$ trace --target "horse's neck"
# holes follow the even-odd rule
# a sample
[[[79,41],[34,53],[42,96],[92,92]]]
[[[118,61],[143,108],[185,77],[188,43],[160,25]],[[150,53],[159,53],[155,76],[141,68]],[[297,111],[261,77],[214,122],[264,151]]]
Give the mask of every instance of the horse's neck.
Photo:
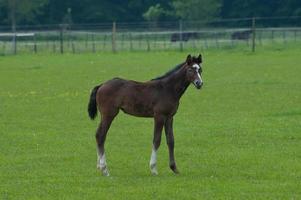
[[[180,99],[182,95],[183,95],[190,83],[186,79],[186,72],[183,66],[181,69],[180,69],[176,72],[168,77],[167,78],[165,81],[165,83],[167,87],[173,94],[176,98]]]

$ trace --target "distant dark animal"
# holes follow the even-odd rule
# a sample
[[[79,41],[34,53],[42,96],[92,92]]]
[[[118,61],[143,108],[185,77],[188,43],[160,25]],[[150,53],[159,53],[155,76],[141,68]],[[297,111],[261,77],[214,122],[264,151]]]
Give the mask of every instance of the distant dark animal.
[[[247,40],[249,39],[251,34],[252,34],[252,31],[251,30],[247,30],[245,31],[239,31],[232,33],[231,38],[233,40]]]
[[[164,126],[169,152],[169,164],[171,169],[174,173],[178,173],[174,156],[173,116],[176,114],[179,104],[179,100],[186,90],[190,83],[193,83],[197,89],[201,88],[203,84],[201,77],[202,69],[201,65],[202,61],[201,55],[194,57],[188,55],[185,62],[178,65],[173,69],[164,75],[146,82],[138,82],[119,78],[115,78],[97,86],[92,90],[88,107],[88,112],[91,119],[96,118],[98,108],[101,116],[101,121],[96,132],[97,152],[98,153],[97,168],[100,169],[103,175],[108,176],[109,174],[106,162],[104,146],[108,130],[113,120],[120,110],[128,114],[140,117],[150,117],[154,118],[154,130],[153,145],[150,163],[150,169],[152,174],[156,175],[158,174],[156,166],[157,151],[160,145],[162,130]]]
[[[196,32],[183,32],[182,35],[182,41],[188,42],[187,41],[190,39],[198,39],[199,37],[198,33]],[[171,41],[174,42],[181,41],[181,33],[173,33],[171,36]]]

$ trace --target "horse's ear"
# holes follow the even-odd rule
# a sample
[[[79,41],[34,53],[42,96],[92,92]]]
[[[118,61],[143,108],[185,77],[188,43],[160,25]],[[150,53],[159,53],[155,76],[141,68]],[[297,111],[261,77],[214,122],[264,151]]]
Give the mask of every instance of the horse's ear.
[[[192,62],[192,58],[190,54],[189,54],[186,59],[186,62],[189,66]]]
[[[199,64],[202,63],[202,55],[200,53],[197,59],[197,61]]]

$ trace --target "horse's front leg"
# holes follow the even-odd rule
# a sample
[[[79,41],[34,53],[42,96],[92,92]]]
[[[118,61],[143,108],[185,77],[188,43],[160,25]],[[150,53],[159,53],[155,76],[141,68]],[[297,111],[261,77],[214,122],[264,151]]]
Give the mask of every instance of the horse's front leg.
[[[173,125],[173,117],[171,117],[167,119],[164,125],[165,130],[166,140],[168,146],[169,152],[169,165],[172,171],[177,174],[179,171],[177,169],[175,160],[174,155],[174,142]]]
[[[154,117],[154,130],[153,145],[151,157],[150,162],[150,168],[151,172],[153,175],[157,175],[158,174],[157,167],[157,151],[160,145],[161,141],[162,130],[165,122],[165,117],[161,115]]]

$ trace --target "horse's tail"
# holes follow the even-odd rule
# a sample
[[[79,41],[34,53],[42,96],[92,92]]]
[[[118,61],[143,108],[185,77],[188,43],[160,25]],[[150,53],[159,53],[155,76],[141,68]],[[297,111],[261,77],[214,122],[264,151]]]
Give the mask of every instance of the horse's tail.
[[[92,120],[95,119],[95,118],[97,114],[97,107],[96,96],[98,89],[101,85],[97,85],[99,86],[94,87],[90,95],[90,98],[88,106],[88,112],[89,116]]]

